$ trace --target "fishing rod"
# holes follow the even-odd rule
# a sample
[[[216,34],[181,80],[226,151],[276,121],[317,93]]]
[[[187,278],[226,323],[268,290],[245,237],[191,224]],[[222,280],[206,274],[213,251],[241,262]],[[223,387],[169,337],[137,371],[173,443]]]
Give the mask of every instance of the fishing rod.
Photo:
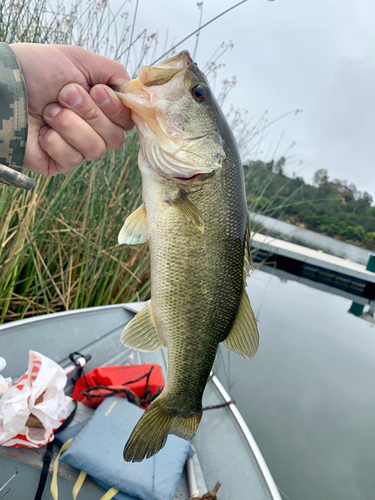
[[[203,25],[194,31],[186,37],[171,48],[161,56],[152,63],[151,66],[155,64],[160,60],[165,57],[168,53],[172,51],[183,43],[194,35],[199,32],[204,28],[222,16],[244,3],[248,1],[246,0],[242,0],[242,1],[238,3],[219,14]]]

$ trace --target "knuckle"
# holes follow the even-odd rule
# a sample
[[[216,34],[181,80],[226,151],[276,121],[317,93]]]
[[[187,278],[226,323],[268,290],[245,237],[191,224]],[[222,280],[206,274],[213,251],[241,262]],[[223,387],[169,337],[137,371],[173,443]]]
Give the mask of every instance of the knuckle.
[[[59,133],[52,129],[49,129],[39,140],[42,148],[50,158],[50,160],[58,164],[63,168],[73,169],[82,163],[83,159],[83,155],[63,140]],[[53,168],[48,171],[53,173]]]
[[[112,105],[110,109],[107,110],[107,115],[109,119],[111,119],[112,120],[110,121],[121,120],[123,115],[123,110],[122,108],[118,106]]]
[[[88,153],[84,156],[86,160],[91,161],[97,159],[103,155],[105,153],[106,149],[106,145],[102,139],[94,144],[93,144]]]
[[[117,132],[112,135],[109,140],[107,144],[108,149],[118,149],[122,147],[125,142],[125,134],[122,130],[122,132]]]
[[[77,152],[77,153],[72,154],[68,160],[68,164],[67,166],[71,169],[78,167],[82,162],[84,160],[83,155]]]
[[[106,150],[106,146],[104,142],[105,141],[101,141],[97,148],[97,153],[98,157],[102,156],[105,152]]]
[[[72,170],[80,165],[84,159],[82,155],[78,153],[72,153],[70,154],[65,156],[63,160],[59,159],[61,160],[57,163],[61,166],[61,170],[62,169],[68,172],[68,171]]]
[[[58,134],[55,130],[51,129],[49,129],[43,136],[39,138],[39,140],[44,150],[48,150],[53,149],[56,144],[58,140]]]
[[[81,115],[84,120],[88,122],[94,122],[99,120],[101,113],[101,111],[96,107],[92,107],[88,109],[84,111],[83,111],[82,115]]]
[[[58,169],[54,168],[57,165],[55,161],[51,158],[49,158],[48,165],[48,167],[45,173],[45,176],[49,178],[54,176],[57,175]]]
[[[71,111],[67,109],[62,109],[58,115],[57,115],[56,119],[58,127],[62,130],[69,130],[71,129],[74,122],[75,114]]]

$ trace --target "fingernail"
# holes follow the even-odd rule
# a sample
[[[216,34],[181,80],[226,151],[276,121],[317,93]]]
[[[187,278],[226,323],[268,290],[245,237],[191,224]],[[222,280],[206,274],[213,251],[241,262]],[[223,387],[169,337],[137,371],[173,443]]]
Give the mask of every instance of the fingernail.
[[[59,94],[59,100],[64,102],[66,104],[71,107],[75,107],[79,105],[82,101],[83,97],[76,87],[72,85],[68,85],[61,90]]]
[[[104,88],[102,87],[96,87],[92,93],[92,98],[94,101],[98,106],[102,106],[106,105],[110,102],[110,98],[108,94]]]
[[[45,116],[49,118],[54,118],[62,109],[62,108],[59,104],[53,103],[46,107],[45,111],[44,112],[44,116]]]
[[[46,126],[44,126],[40,129],[39,134],[40,135],[38,136],[43,137],[50,127]]]

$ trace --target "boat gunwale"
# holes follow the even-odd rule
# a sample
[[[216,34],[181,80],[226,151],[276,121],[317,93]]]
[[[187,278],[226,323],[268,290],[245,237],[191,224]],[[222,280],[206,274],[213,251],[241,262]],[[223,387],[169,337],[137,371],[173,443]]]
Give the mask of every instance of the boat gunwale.
[[[248,426],[242,416],[236,405],[216,375],[212,372],[211,380],[223,398],[228,404],[230,410],[244,435],[249,446],[259,466],[271,495],[274,500],[282,500],[278,489],[266,462]]]
[[[229,403],[228,406],[236,422],[240,428],[252,453],[258,465],[273,500],[282,500],[278,489],[264,458],[250,430],[237,407],[220,381],[216,375],[212,372],[209,381],[211,380],[225,402]],[[30,318],[22,319],[0,325],[0,335],[3,330],[11,329],[18,326],[70,315],[80,314],[108,309],[113,309],[117,308],[125,310],[135,314],[140,311],[146,302],[136,302],[134,303],[124,303],[112,305],[98,306],[46,314]],[[165,362],[165,354],[163,351],[163,357]]]
[[[136,313],[140,311],[137,306],[133,306],[133,303],[122,303],[120,304],[109,305],[103,306],[97,306],[66,311],[61,311],[53,313],[49,313],[29,318],[26,318],[5,323],[0,325],[0,333],[2,329],[3,330],[18,326],[50,319],[52,318],[61,317],[69,315],[79,314],[87,312],[91,312],[106,309],[110,309],[119,308],[124,309],[132,313]],[[134,304],[144,304],[147,302],[136,302]]]

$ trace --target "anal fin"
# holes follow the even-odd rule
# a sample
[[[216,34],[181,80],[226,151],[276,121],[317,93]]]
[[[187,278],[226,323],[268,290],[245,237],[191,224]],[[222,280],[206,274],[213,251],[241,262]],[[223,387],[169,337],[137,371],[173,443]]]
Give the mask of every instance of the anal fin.
[[[118,236],[118,242],[121,244],[140,244],[146,242],[149,238],[147,230],[146,208],[143,202],[133,213],[128,216]]]
[[[231,350],[237,354],[247,358],[250,358],[254,356],[259,346],[259,335],[254,314],[245,288],[243,288],[242,296],[240,306],[232,329],[228,336],[223,343]]]
[[[145,352],[153,352],[163,347],[162,343],[157,330],[151,307],[151,301],[148,301],[147,305],[128,323],[122,333],[121,338],[122,343],[127,347]]]

